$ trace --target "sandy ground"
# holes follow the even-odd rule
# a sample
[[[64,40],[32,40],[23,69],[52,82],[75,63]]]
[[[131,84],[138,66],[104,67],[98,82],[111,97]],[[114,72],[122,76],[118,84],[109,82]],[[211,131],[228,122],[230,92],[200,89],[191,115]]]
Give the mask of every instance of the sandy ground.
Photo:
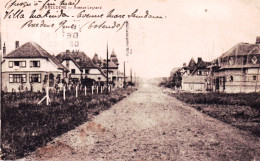
[[[95,117],[91,122],[87,122],[73,130],[66,133],[50,142],[45,146],[38,149],[29,156],[22,160],[123,160],[222,160],[260,160],[260,139],[248,133],[210,117],[197,111],[191,107],[179,101],[175,98],[163,93],[159,87],[144,84],[140,89],[102,113]]]

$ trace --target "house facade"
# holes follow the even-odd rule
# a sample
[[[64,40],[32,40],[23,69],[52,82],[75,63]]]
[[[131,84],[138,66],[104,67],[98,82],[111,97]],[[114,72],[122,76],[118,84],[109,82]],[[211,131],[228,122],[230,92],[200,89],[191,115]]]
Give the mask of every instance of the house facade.
[[[231,93],[246,92],[244,93],[253,92],[260,92],[260,54],[260,38],[258,36],[255,44],[244,43],[240,43],[236,45],[222,55],[217,59],[217,68],[214,69],[212,78],[213,86],[213,91]]]
[[[97,54],[95,54],[92,60],[96,66],[100,67],[102,71],[106,76],[108,72],[108,78],[109,82],[115,85],[116,86],[122,86],[118,84],[121,80],[121,76],[119,79],[119,73],[120,75],[118,68],[119,65],[117,57],[115,53],[114,48],[110,56],[110,59],[108,61],[108,67],[107,66],[107,60],[105,59],[102,60],[101,58],[99,59]],[[107,67],[108,69],[108,71],[107,72]]]
[[[192,58],[188,66],[185,65],[180,71],[182,74],[182,90],[187,91],[200,91],[204,92],[207,91],[229,93],[239,93],[260,92],[260,37],[256,37],[256,43],[252,44],[246,43],[239,43],[224,53],[219,57],[211,62],[205,62],[199,57],[197,63]]]
[[[208,84],[207,79],[209,72],[209,68],[207,67],[211,64],[208,62],[206,62],[202,60],[203,59],[199,57],[196,64],[195,60],[193,58],[191,59],[188,66],[187,67],[185,66],[180,70],[182,74],[182,90],[187,91],[199,91],[206,92],[208,89]]]
[[[66,67],[61,64],[55,57],[51,55],[44,49],[34,42],[28,42],[20,47],[16,43],[16,49],[6,55],[2,63],[2,90],[6,92],[31,91],[43,91],[47,86],[51,88],[55,88],[60,85],[66,76],[68,71]]]
[[[84,52],[78,51],[71,51],[67,50],[66,52],[59,53],[56,57],[69,71],[69,75],[72,80],[76,81],[80,81],[81,78],[85,79],[87,78],[95,80],[97,82],[102,82],[106,81],[106,77],[105,75],[99,67],[95,65],[92,61]]]

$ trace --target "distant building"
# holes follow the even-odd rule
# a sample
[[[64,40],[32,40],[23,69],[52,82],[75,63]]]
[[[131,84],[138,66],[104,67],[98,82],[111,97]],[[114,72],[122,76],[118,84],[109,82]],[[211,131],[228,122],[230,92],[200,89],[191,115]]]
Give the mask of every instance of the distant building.
[[[99,66],[104,74],[107,75],[107,71],[108,73],[108,78],[109,82],[114,84],[116,86],[120,86],[116,84],[119,83],[119,79],[118,74],[119,76],[118,65],[119,67],[118,59],[115,53],[114,48],[111,54],[110,57],[110,59],[108,61],[108,72],[107,69],[107,60],[105,59],[101,60],[101,58],[99,59],[97,54],[96,53],[92,59],[93,63],[97,66]]]
[[[210,64],[210,62],[205,62],[199,57],[196,64],[194,59],[192,58],[189,63],[188,67],[184,66],[181,70],[182,76],[182,90],[187,91],[207,91],[208,81],[207,83],[207,78],[209,73],[209,69],[208,67]]]
[[[182,90],[187,91],[211,91],[216,92],[235,93],[246,92],[244,93],[253,92],[260,92],[260,37],[256,37],[256,44],[243,43],[239,43],[224,53],[219,57],[211,62],[205,62],[199,57],[197,64],[192,58],[188,66],[184,65],[180,71],[182,74]]]
[[[83,77],[83,79],[87,78],[95,80],[96,82],[101,81],[103,82],[106,81],[106,77],[104,73],[102,71],[100,67],[93,63],[93,62],[84,52],[78,51],[72,51],[66,50],[66,52],[62,52],[57,55],[56,57],[69,71],[70,78],[75,82],[80,81]]]
[[[48,86],[53,88],[62,83],[62,79],[64,79],[67,75],[68,69],[60,63],[55,57],[51,55],[44,49],[34,42],[28,42],[23,45],[19,48],[19,41],[16,41],[16,49],[4,56],[4,60],[2,63],[2,79],[3,87],[2,85],[3,90],[7,92],[30,91],[40,91],[44,90]]]
[[[212,90],[215,91],[230,93],[245,92],[260,92],[260,79],[259,81],[260,75],[260,37],[256,37],[256,43],[254,44],[243,43],[239,43],[223,54],[216,60],[217,68],[215,67],[212,71]]]

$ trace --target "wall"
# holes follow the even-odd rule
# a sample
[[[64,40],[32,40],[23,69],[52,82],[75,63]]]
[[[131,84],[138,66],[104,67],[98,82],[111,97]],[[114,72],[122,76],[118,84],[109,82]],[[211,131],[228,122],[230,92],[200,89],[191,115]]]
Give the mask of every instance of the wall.
[[[61,78],[61,80],[64,76],[64,75],[63,71],[57,68],[57,67],[54,63],[43,58],[23,58],[17,59],[19,58],[13,59],[9,59],[5,59],[2,65],[3,69],[2,78],[3,82],[2,83],[2,89],[6,92],[12,92],[13,89],[16,92],[18,92],[20,87],[21,92],[26,90],[30,91],[32,87],[34,92],[39,91],[40,91],[48,85],[44,83],[44,79],[45,75],[49,75],[50,73],[54,74],[54,80],[56,79],[58,74],[60,74]],[[26,82],[24,83],[10,83],[9,80],[9,75],[12,74],[26,74]],[[41,82],[39,83],[30,83],[30,80],[29,75],[32,74],[41,74]],[[25,61],[27,66],[23,67],[13,66],[11,69],[9,66],[9,61]],[[40,61],[40,67],[30,67],[30,62],[31,60],[36,61]]]
[[[207,76],[183,76],[182,79],[182,90],[187,91],[206,91],[206,80]]]
[[[236,69],[226,69],[222,71],[216,72],[214,75],[215,80],[218,77],[224,77],[226,81],[225,82],[225,89],[223,89],[223,84],[219,85],[220,89],[219,91],[221,92],[230,93],[236,93],[243,92],[247,93],[252,92],[259,92],[260,90],[260,69],[258,68],[245,68],[243,69],[240,68]],[[233,80],[230,79],[231,75],[233,78]],[[256,80],[252,79],[254,78],[254,75]]]
[[[19,71],[17,72],[3,72],[2,75],[2,90],[6,92],[11,92],[13,91],[18,92],[21,90],[22,91],[31,91],[31,85],[34,92],[41,91],[48,86],[48,81],[46,84],[44,81],[44,76],[50,74],[50,72],[45,72],[29,71],[27,72],[23,71]],[[26,74],[26,82],[24,83],[10,83],[9,80],[9,74]],[[29,75],[31,74],[41,74],[41,81],[39,84],[38,82],[30,83]],[[62,76],[62,72],[51,72],[54,76],[54,84],[55,84],[57,80],[56,79],[58,74],[61,74]],[[20,90],[19,89],[20,86]]]
[[[55,64],[48,60],[43,58],[26,58],[14,59],[8,58],[6,59],[5,59],[2,65],[3,69],[2,70],[3,72],[8,71],[60,71]],[[24,68],[20,67],[16,67],[14,66],[13,68],[9,68],[9,61],[26,61],[26,67]],[[40,67],[30,67],[30,61],[40,61]]]
[[[78,65],[77,67],[74,62],[70,60],[67,61],[69,61],[69,66],[67,66],[66,62],[67,60],[63,60],[62,62],[62,66],[63,65],[68,68],[70,75],[71,73],[71,69],[75,69],[75,74],[81,74],[81,72],[79,68],[78,69]]]

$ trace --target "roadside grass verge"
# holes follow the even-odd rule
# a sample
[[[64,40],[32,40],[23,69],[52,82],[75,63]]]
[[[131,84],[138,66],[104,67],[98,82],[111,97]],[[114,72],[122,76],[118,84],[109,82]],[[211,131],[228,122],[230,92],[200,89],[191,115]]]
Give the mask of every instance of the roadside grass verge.
[[[184,102],[192,104],[213,104],[228,105],[232,105],[249,106],[258,110],[259,112],[260,108],[260,93],[240,93],[236,94],[218,93],[172,93],[171,95]]]
[[[3,155],[1,159],[8,160],[12,160],[21,158],[27,155],[31,152],[44,145],[56,137],[64,133],[73,129],[83,123],[91,119],[94,115],[98,115],[101,111],[109,109],[112,105],[126,97],[137,89],[134,88],[129,88],[125,89],[118,89],[109,93],[108,95],[104,94],[87,95],[81,94],[77,98],[73,95],[68,96],[64,102],[62,95],[60,96],[56,94],[50,94],[51,102],[50,106],[46,106],[44,101],[42,104],[38,105],[39,99],[45,95],[39,93],[32,94],[30,93],[4,94],[2,97],[2,145],[3,149],[2,150]]]
[[[169,93],[169,95],[173,96],[182,101],[189,104],[194,108],[201,112],[218,119],[224,122],[232,125],[238,128],[243,130],[248,131],[257,136],[260,137],[260,93],[239,93],[235,94],[219,93]]]

